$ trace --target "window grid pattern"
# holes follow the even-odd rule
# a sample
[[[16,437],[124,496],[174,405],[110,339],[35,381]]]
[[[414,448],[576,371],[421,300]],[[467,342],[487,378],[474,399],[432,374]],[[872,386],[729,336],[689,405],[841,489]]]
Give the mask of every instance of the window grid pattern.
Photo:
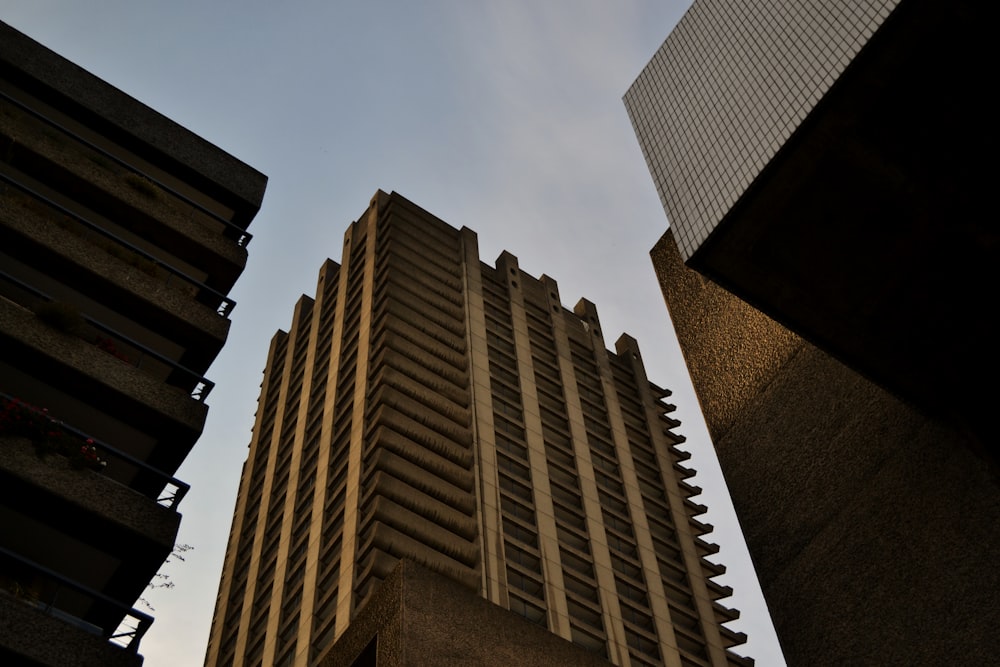
[[[724,0],[703,0],[693,4],[626,93],[623,100],[684,260],[689,259],[824,95],[897,5],[899,0],[861,0],[849,3],[831,3],[820,0],[734,4]]]

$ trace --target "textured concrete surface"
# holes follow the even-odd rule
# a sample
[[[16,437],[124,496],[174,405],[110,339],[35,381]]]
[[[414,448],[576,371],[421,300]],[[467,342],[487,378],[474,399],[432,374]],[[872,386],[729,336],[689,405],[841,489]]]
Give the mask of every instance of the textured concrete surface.
[[[577,667],[607,667],[610,663],[498,606],[491,604],[460,584],[408,561],[403,561],[384,582],[364,609],[322,660],[321,667],[347,667],[355,664],[368,665],[363,660],[355,661],[374,639],[379,667],[467,667],[471,665],[486,667],[551,667],[562,665]]]
[[[665,239],[652,251],[665,296],[709,424],[723,470],[789,666],[898,665],[993,665],[1000,650],[1000,606],[995,603],[1000,580],[996,565],[1000,560],[1000,491],[992,468],[959,432],[918,412],[809,344],[796,344],[778,325],[745,315],[745,305],[675,261]]]
[[[109,253],[99,245],[81,242],[79,237],[56,225],[48,224],[47,218],[26,204],[26,200],[11,196],[0,199],[0,220],[5,227],[42,246],[62,259],[85,269],[122,292],[136,303],[136,308],[147,312],[151,308],[169,313],[170,317],[215,339],[215,347],[220,349],[226,338],[232,321],[220,316],[214,309],[191,298],[195,286],[176,278],[166,281],[162,268],[156,277]]]
[[[266,176],[166,117],[42,46],[6,24],[0,23],[0,61],[8,62],[14,68],[62,93],[86,111],[97,115],[124,133],[152,146],[170,159],[195,171],[211,182],[229,191],[243,201],[244,206],[252,210],[244,212],[245,225],[260,206],[267,180]]]
[[[142,656],[109,643],[105,638],[88,632],[45,614],[41,610],[0,591],[0,646],[13,652],[13,656],[0,653],[0,662],[10,659],[17,662],[3,662],[7,665],[29,664],[33,666],[58,667],[139,667],[143,662]],[[28,658],[35,662],[27,663]]]
[[[159,504],[119,483],[91,470],[72,468],[66,457],[55,454],[40,458],[34,453],[34,447],[26,437],[0,437],[0,471],[6,475],[12,475],[59,498],[141,537],[160,544],[166,554],[173,547],[180,521],[180,514]]]
[[[184,390],[172,387],[75,336],[55,330],[39,321],[33,313],[11,302],[0,300],[0,334],[30,349],[38,350],[39,354],[58,360],[78,373],[106,387],[110,394],[118,393],[144,405],[149,410],[181,424],[193,432],[200,433],[207,415],[207,405],[192,399]]]
[[[744,302],[735,298],[684,264],[669,231],[655,246],[651,254],[655,270],[661,281],[674,328],[683,350],[690,375],[695,380],[699,401],[710,433],[716,441],[726,433],[742,411],[748,396],[753,396],[762,390],[782,366],[805,345],[800,338]],[[669,281],[664,282],[662,276],[669,276]]]
[[[3,101],[0,106],[0,153],[6,154],[5,162],[31,173],[45,172],[58,173],[68,181],[79,180],[110,196],[101,201],[102,206],[115,206],[121,211],[114,216],[116,224],[125,226],[134,225],[140,227],[140,243],[144,217],[168,228],[173,233],[190,239],[238,267],[234,273],[237,277],[247,261],[247,250],[218,234],[218,223],[205,221],[188,205],[161,191],[149,182],[142,193],[137,187],[132,173],[98,153],[59,133],[39,120]],[[230,284],[221,291],[230,289]]]

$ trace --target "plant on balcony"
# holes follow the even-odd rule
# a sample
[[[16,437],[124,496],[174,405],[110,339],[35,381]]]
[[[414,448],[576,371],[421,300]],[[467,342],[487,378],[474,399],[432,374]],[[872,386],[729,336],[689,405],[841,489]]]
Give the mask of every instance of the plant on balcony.
[[[34,406],[18,399],[0,398],[0,436],[17,436],[27,438],[34,446],[36,454],[42,459],[49,454],[58,454],[68,458],[71,466],[78,469],[87,468],[98,471],[102,470],[107,464],[99,455],[93,439],[89,438],[84,440],[63,430],[61,423],[49,416],[47,409]]]

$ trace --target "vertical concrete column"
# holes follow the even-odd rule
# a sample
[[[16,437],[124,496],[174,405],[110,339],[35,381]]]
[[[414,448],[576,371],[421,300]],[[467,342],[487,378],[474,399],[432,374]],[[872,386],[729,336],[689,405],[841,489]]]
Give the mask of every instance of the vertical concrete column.
[[[366,401],[368,390],[368,368],[371,352],[370,347],[374,282],[375,249],[377,238],[377,223],[384,194],[380,192],[374,198],[364,217],[351,226],[350,248],[345,249],[346,264],[344,270],[349,273],[351,252],[363,231],[365,243],[362,294],[355,375],[354,397],[349,450],[340,571],[336,617],[336,636],[341,636],[351,619],[357,563],[357,542],[361,508],[360,497],[364,443]]]
[[[619,468],[627,502],[649,603],[663,662],[668,667],[681,667],[680,657],[676,648],[677,644],[649,528],[646,509],[643,503],[613,374],[611,370],[598,313],[595,304],[582,298],[573,310],[587,324],[591,339],[594,362],[597,366],[612,439],[618,458]],[[648,382],[644,389],[639,386],[639,395],[645,397],[649,394]],[[634,352],[638,355],[637,345]]]
[[[303,295],[296,304],[290,335],[290,348],[293,360],[296,353],[304,347],[306,356],[301,370],[302,380],[297,391],[290,390],[286,398],[289,403],[298,400],[295,428],[291,442],[282,442],[282,453],[291,447],[291,458],[282,514],[279,541],[268,613],[265,641],[262,658],[263,664],[275,664],[281,618],[282,602],[285,592],[291,534],[294,518],[290,516],[294,508],[295,498],[294,491],[298,485],[300,463],[306,424],[312,374],[311,369],[315,351],[315,337],[314,299]],[[286,414],[291,418],[290,409],[286,409]],[[290,382],[293,376],[290,372],[287,376]]]
[[[702,557],[697,551],[696,542],[697,537],[690,523],[690,514],[685,504],[687,496],[680,487],[677,477],[672,474],[672,464],[667,450],[673,443],[667,440],[660,417],[664,410],[659,396],[654,395],[644,369],[637,342],[630,336],[622,335],[616,343],[617,353],[630,361],[638,392],[643,399],[651,440],[658,459],[662,480],[670,508],[671,518],[683,557],[685,570],[689,573],[688,579],[706,646],[712,664],[727,664],[726,653],[712,606],[713,600],[708,591],[705,577],[696,575],[703,572]],[[671,627],[670,634],[674,647],[678,646]],[[660,593],[664,592],[662,582],[658,580]],[[663,610],[668,612],[664,618],[669,618],[669,610]]]
[[[326,368],[318,371],[319,382],[325,382],[324,403],[317,408],[321,411],[320,443],[316,463],[311,519],[307,529],[310,533],[308,540],[295,662],[302,665],[308,661],[313,635],[313,616],[321,550],[325,547],[321,540],[314,537],[322,529],[330,462],[336,382],[338,377],[339,361],[343,315],[341,292],[345,287],[340,279],[340,265],[328,259],[320,270],[313,321],[315,329],[313,338],[314,354],[320,354],[317,344],[327,332],[322,329],[323,313],[331,307],[335,309],[334,321],[326,325],[333,329],[331,340],[331,352]],[[304,425],[308,426],[317,415],[309,414]],[[310,369],[315,369],[315,362],[312,358],[308,363]],[[291,517],[294,523],[299,517]]]
[[[551,494],[537,391],[535,383],[522,282],[533,278],[521,275],[516,257],[504,251],[496,262],[497,269],[505,276],[510,303],[511,319],[521,389],[522,413],[533,488],[536,520],[546,593],[546,604],[550,631],[566,639],[571,638],[568,610]]]
[[[626,640],[617,590],[612,572],[610,553],[585,424],[567,330],[566,319],[576,315],[567,312],[555,301],[552,316],[554,340],[557,352],[566,406],[566,414],[579,474],[579,480],[594,565],[595,575],[602,605],[603,620],[607,636],[610,660],[616,664],[631,664],[626,649]]]
[[[269,449],[271,453],[268,459],[261,497],[262,498],[256,519],[257,524],[251,550],[254,555],[250,561],[240,623],[234,664],[245,660],[248,643],[254,639],[249,636],[250,625],[261,567],[261,555],[265,534],[267,517],[273,497],[274,476],[277,458],[275,454],[280,445],[281,425],[285,422],[292,362],[294,354],[293,339],[289,335],[285,349],[281,377],[273,379],[280,382],[274,425],[267,443],[257,443]]]
[[[261,387],[260,399],[254,425],[252,439],[242,476],[223,569],[223,575],[218,594],[216,608],[206,658],[206,664],[215,664],[219,657],[219,652],[226,628],[224,624],[228,609],[228,601],[232,593],[232,586],[236,563],[240,556],[239,543],[240,537],[246,524],[259,519],[259,515],[251,517],[247,515],[247,501],[251,495],[252,467],[255,463],[257,452],[262,447],[267,447],[269,442],[260,442],[260,433],[267,410],[266,398],[272,385],[281,382],[281,378],[265,372]],[[241,656],[246,646],[246,626],[249,622],[249,611],[246,607],[246,590],[244,604],[239,625],[236,655]],[[272,338],[267,356],[266,369],[271,369],[274,365],[280,342],[287,337],[287,333],[279,331]]]
[[[482,281],[477,235],[470,229],[462,227],[461,235],[463,287],[466,313],[466,338],[468,350],[471,397],[475,485],[477,495],[477,519],[479,531],[480,552],[482,556],[481,579],[481,593],[487,600],[504,607],[508,606],[506,574],[503,564],[502,534],[495,448],[495,434],[493,417]]]

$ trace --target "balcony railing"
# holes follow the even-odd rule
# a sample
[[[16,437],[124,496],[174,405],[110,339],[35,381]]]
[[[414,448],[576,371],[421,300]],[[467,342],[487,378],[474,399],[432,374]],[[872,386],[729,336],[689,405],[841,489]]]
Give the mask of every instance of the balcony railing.
[[[44,203],[61,214],[70,218],[90,231],[131,253],[154,266],[162,269],[168,274],[165,283],[169,284],[171,278],[176,278],[193,287],[198,300],[213,307],[220,316],[229,317],[236,304],[234,300],[143,250],[66,207],[54,201],[42,193],[19,181],[8,174],[0,173],[0,180],[16,188],[27,195]]]
[[[74,447],[94,447],[95,455],[104,464],[101,468],[102,475],[126,486],[162,506],[176,511],[181,501],[190,489],[189,485],[112,446],[105,442],[59,420],[47,412],[22,402],[6,393],[0,392],[0,436],[6,435],[5,429],[10,427],[3,422],[9,411],[25,412],[20,421],[22,430],[32,428],[28,424],[33,420],[39,424],[38,434],[21,434],[27,437],[48,437],[48,433],[56,433],[61,437],[67,437],[74,441]]]
[[[112,161],[134,174],[148,180],[155,185],[224,227],[226,231],[224,237],[233,239],[238,247],[247,247],[252,238],[252,234],[230,221],[222,217],[150,175],[138,169],[133,165],[123,160],[99,146],[91,142],[37,110],[28,106],[20,101],[0,90],[0,98],[12,104],[51,127],[68,136],[107,159]]]
[[[155,372],[166,369],[164,381],[169,385],[181,388],[188,392],[190,397],[200,402],[204,402],[214,386],[214,382],[138,342],[86,315],[81,313],[79,318],[94,331],[100,332],[91,342],[125,362],[141,370],[145,366],[159,365],[160,369],[150,368],[144,369],[150,375],[155,377],[164,374]],[[35,310],[40,302],[54,303],[53,299],[42,291],[0,270],[0,295],[21,306],[30,310]],[[82,333],[82,339],[88,340],[87,333]],[[110,338],[102,338],[101,333]]]
[[[4,548],[0,548],[0,583],[7,593],[46,614],[87,632],[104,637],[110,642],[131,652],[137,652],[142,638],[153,622],[152,617],[110,597],[67,578],[37,563]]]

